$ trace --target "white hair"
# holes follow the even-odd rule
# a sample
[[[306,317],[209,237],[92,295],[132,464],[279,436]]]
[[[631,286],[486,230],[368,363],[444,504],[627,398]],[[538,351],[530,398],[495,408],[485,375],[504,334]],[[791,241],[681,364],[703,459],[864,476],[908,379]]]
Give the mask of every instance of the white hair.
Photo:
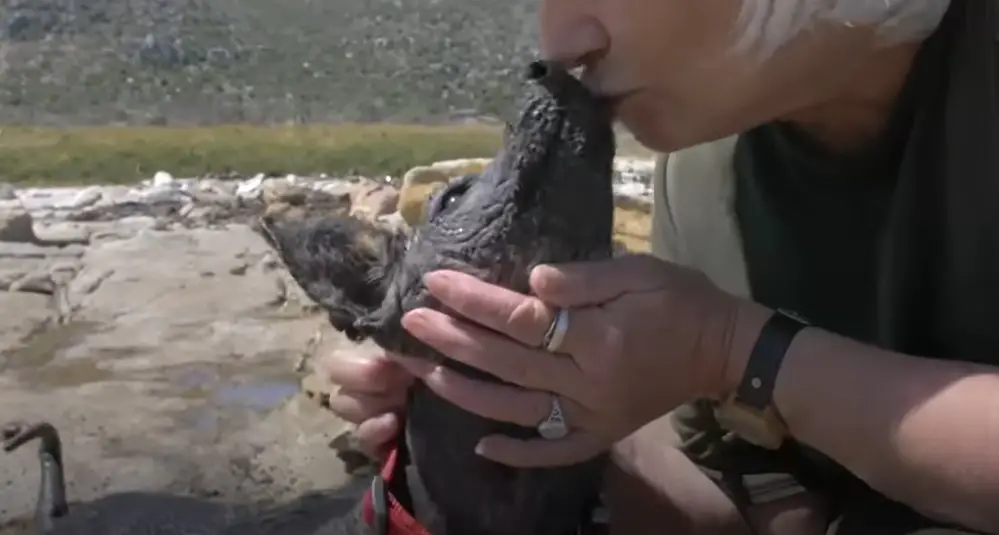
[[[872,26],[885,41],[894,43],[919,40],[931,34],[939,24],[951,0],[743,0],[743,6],[739,21],[739,36],[736,45],[739,50],[754,48],[765,57],[771,54],[816,23],[825,22],[850,26]]]

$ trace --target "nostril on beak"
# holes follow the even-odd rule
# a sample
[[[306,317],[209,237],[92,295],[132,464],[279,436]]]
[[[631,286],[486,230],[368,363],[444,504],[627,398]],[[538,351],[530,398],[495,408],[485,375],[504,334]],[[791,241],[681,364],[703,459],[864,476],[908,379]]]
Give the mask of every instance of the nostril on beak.
[[[545,61],[534,61],[528,64],[526,76],[529,81],[540,81],[547,77],[550,71],[549,66]]]

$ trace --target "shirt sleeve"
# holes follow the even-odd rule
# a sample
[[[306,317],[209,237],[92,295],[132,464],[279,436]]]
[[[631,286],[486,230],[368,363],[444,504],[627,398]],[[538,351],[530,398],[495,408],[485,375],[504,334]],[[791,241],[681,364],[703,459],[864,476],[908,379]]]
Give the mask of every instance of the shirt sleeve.
[[[715,401],[699,400],[675,409],[670,416],[671,424],[680,437],[680,449],[739,506],[763,503],[805,492],[805,487],[794,474],[794,470],[787,451],[772,451],[753,445],[721,427],[714,415]],[[686,264],[666,190],[666,166],[669,154],[657,157],[653,181],[653,212],[650,242],[652,253],[660,259]]]

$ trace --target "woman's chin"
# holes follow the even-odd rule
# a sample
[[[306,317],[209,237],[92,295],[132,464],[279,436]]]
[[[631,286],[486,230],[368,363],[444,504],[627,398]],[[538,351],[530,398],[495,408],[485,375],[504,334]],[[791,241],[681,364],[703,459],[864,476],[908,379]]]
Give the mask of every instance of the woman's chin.
[[[660,109],[636,106],[628,109],[621,108],[618,114],[618,120],[632,135],[640,144],[650,150],[662,153],[673,152],[722,137],[711,132],[700,129],[689,127],[687,121],[677,121],[675,117],[669,117]]]
[[[620,119],[621,124],[630,132],[636,141],[646,148],[658,152],[668,152],[675,150],[674,145],[662,125],[656,123],[652,117],[646,116],[640,116],[636,117],[632,120],[622,116]]]
[[[670,134],[672,129],[661,109],[655,106],[649,105],[648,99],[644,99],[639,95],[634,95],[619,102],[616,108],[616,117],[620,124],[626,128],[638,142],[648,149],[659,152],[668,152],[674,150],[675,144]]]

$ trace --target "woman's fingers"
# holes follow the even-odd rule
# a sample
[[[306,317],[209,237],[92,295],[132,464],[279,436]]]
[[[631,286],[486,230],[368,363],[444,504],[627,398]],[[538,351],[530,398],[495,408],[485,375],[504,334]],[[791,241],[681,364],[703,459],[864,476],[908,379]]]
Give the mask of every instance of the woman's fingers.
[[[523,389],[514,386],[471,379],[459,373],[442,366],[436,366],[424,360],[411,357],[394,357],[399,361],[420,375],[425,385],[443,398],[468,411],[488,419],[507,422],[527,427],[534,427],[547,417],[552,409],[552,395],[544,391]],[[570,399],[560,395],[559,404],[563,417],[569,427],[582,426],[589,418],[589,412]]]
[[[513,346],[512,340],[520,342],[519,354],[527,359],[527,365],[509,358],[510,350],[496,347],[498,343],[490,343],[502,358],[490,359],[506,366],[513,366],[549,381],[554,377],[554,371],[545,371],[543,363],[538,363],[537,354],[531,350],[540,348],[547,332],[552,326],[559,308],[544,303],[536,297],[525,295],[481,281],[467,274],[445,270],[431,273],[425,277],[428,290],[449,309],[469,320],[499,334],[491,338],[502,338],[506,346]],[[568,309],[568,324],[557,349],[560,354],[571,355],[573,359],[588,352],[603,352],[607,339],[607,317],[599,307]],[[439,313],[428,314],[418,319],[434,322],[440,328],[447,327],[445,319],[450,318],[453,324],[458,325],[456,318]],[[503,377],[507,380],[528,387],[539,387],[536,383],[523,382],[523,377]],[[549,278],[544,265],[534,270],[541,275],[533,277],[544,281]],[[461,360],[460,356],[435,346],[450,357]],[[567,368],[559,365],[558,376],[562,379]],[[489,337],[477,336],[484,345],[490,341]],[[479,368],[479,363],[465,362]],[[499,374],[496,370],[484,370]]]
[[[340,386],[349,391],[372,394],[385,394],[403,391],[412,383],[413,378],[406,370],[381,354],[365,355],[354,352],[336,352],[321,359],[319,363],[320,372],[332,383]]]
[[[354,433],[365,453],[374,458],[380,458],[389,443],[397,437],[400,431],[400,419],[395,413],[386,413],[374,418],[366,420],[358,425]]]
[[[453,311],[483,326],[508,336],[528,347],[539,347],[554,316],[554,312],[537,298],[521,294],[503,287],[485,282],[465,273],[440,269],[425,276],[425,283],[430,293]]]
[[[541,299],[555,306],[570,307],[597,305],[610,301],[624,294],[653,291],[661,288],[664,284],[664,270],[666,266],[663,262],[648,254],[630,254],[610,259],[584,262],[573,262],[555,265],[542,265],[535,267],[530,275],[530,283],[532,288]]]
[[[331,393],[329,397],[329,409],[341,418],[351,423],[360,424],[366,420],[378,417],[384,414],[403,409],[405,402],[405,391],[391,394],[369,394],[342,388]]]
[[[522,387],[554,391],[571,396],[579,394],[574,388],[580,385],[579,370],[569,356],[551,354],[527,347],[509,338],[467,322],[428,308],[409,311],[402,319],[403,326],[412,334],[450,359],[463,363]]]
[[[348,422],[358,425],[355,434],[367,454],[377,457],[384,446],[396,437],[399,431],[399,418],[395,413],[405,410],[405,398],[408,387],[415,379],[406,369],[389,359],[382,352],[367,354],[351,351],[332,354],[322,359],[319,364],[320,373],[324,374],[327,380],[336,386],[329,396],[328,404],[331,412]]]

